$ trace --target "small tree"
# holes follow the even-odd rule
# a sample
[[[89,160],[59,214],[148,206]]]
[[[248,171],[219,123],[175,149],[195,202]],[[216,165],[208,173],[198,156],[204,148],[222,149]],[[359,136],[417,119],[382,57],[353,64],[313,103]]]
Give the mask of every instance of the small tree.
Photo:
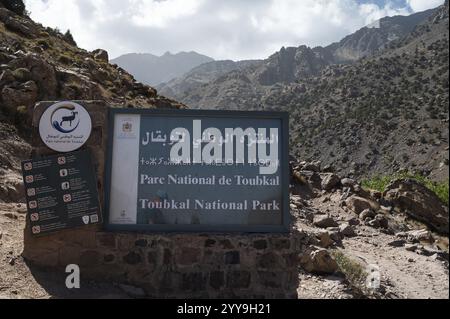
[[[70,31],[71,30],[67,30],[67,31],[64,35],[63,37],[64,41],[65,41],[70,44],[74,46],[78,46],[77,45]]]

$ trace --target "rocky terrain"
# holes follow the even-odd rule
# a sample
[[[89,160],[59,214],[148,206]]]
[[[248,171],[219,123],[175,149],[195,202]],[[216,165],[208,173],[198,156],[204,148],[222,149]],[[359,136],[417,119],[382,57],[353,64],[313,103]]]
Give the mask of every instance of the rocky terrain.
[[[324,172],[320,162],[310,163],[294,161],[292,165],[291,196],[291,209],[295,229],[305,234],[310,248],[298,253],[299,275],[298,295],[300,299],[342,299],[367,298],[398,299],[402,298],[425,299],[449,299],[448,224],[448,207],[418,183],[411,180],[398,180],[392,183],[384,193],[365,189],[353,179],[339,177],[336,173]],[[74,292],[64,289],[64,274],[48,273],[29,264],[21,257],[26,209],[24,203],[0,203],[0,298],[144,298],[145,294],[142,289],[113,283],[83,282],[82,289]]]
[[[260,64],[261,60],[252,60],[235,62],[230,60],[224,61],[215,61],[202,64],[194,68],[180,77],[175,78],[168,82],[157,85],[156,87],[161,94],[165,96],[171,97],[187,95],[190,92],[197,89],[203,85],[205,85],[220,77],[233,71],[242,70],[252,66]]]
[[[318,75],[324,67],[333,64],[354,62],[364,57],[369,56],[386,48],[388,44],[395,40],[401,39],[412,32],[417,25],[433,14],[434,9],[406,16],[386,17],[369,26],[365,27],[353,34],[346,37],[339,42],[323,47],[310,48],[306,46],[284,48],[270,57],[266,60],[235,61],[216,61],[203,64],[193,69],[182,76],[160,85],[158,87],[163,95],[179,99],[188,98],[191,92],[205,84],[212,83],[216,80],[234,71],[240,71],[249,75],[249,80],[265,86],[269,86],[279,83],[290,83],[307,76]],[[213,108],[217,105],[213,104],[209,106]],[[194,103],[191,107],[197,107]]]
[[[448,207],[414,180],[397,180],[390,184],[384,193],[363,188],[354,179],[342,178],[335,174],[322,172],[320,163],[295,162],[293,166],[291,192],[291,210],[294,215],[296,227],[308,233],[311,245],[310,249],[300,255],[300,263],[306,272],[300,274],[299,298],[409,298],[420,299],[449,297],[448,277]],[[375,278],[375,289],[370,288],[370,278]]]
[[[448,110],[443,107],[448,101],[448,2],[409,34],[390,43],[389,48],[349,65],[325,65],[322,71],[300,66],[300,72],[320,72],[320,76],[305,77],[294,82],[267,86],[255,83],[255,78],[246,75],[249,70],[267,80],[259,62],[202,66],[197,79],[194,70],[186,78],[201,82],[202,74],[221,75],[212,82],[230,91],[217,90],[208,97],[235,109],[256,103],[259,109],[278,109],[285,99],[293,118],[293,153],[300,152],[291,163],[291,210],[295,227],[308,237],[309,248],[298,253],[300,284],[298,288],[298,297],[307,299],[386,298],[449,298],[448,273],[448,204],[431,189],[413,179],[394,179],[381,191],[362,185],[357,178],[364,171],[390,170],[416,163],[419,169],[429,168],[430,176],[437,180],[448,174]],[[104,99],[114,106],[157,108],[184,108],[183,104],[160,96],[155,89],[139,83],[126,71],[109,63],[107,53],[103,50],[88,52],[78,48],[70,33],[63,34],[35,23],[25,16],[21,1],[2,1],[0,8],[0,298],[129,298],[144,297],[142,289],[110,283],[86,282],[80,291],[71,292],[64,288],[64,274],[49,273],[31,266],[22,257],[26,210],[20,173],[20,161],[30,156],[29,115],[36,101],[62,99]],[[293,50],[300,56],[310,56],[309,48],[302,47]],[[255,94],[251,103],[235,94]],[[285,49],[278,56],[290,55],[292,49]],[[415,155],[407,160],[402,156],[404,152]],[[385,156],[393,156],[392,160],[380,161]],[[338,165],[346,155],[345,165]],[[207,98],[202,96],[201,103],[207,103]],[[222,70],[232,70],[223,76]],[[202,87],[210,90],[210,83]],[[315,162],[307,158],[322,159]],[[314,55],[313,59],[324,60]]]
[[[192,86],[189,78],[173,81],[185,89],[163,90],[168,94],[192,108],[244,110],[274,110],[289,111],[291,116],[291,150],[293,155],[309,161],[319,159],[326,165],[332,165],[340,174],[361,177],[378,174],[391,174],[404,169],[425,175],[437,181],[448,180],[448,1],[439,8],[407,17],[383,18],[377,25],[364,28],[329,47],[310,48],[306,46],[283,48],[265,61],[221,75],[200,86]]]

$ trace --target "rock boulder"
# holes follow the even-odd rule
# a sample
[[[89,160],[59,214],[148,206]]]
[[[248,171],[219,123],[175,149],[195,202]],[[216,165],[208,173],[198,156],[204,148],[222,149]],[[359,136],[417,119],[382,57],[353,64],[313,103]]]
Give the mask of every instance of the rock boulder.
[[[320,274],[331,274],[335,273],[338,269],[338,265],[327,250],[319,247],[311,246],[303,253],[300,259],[300,263],[303,268],[307,271],[311,273]]]
[[[413,218],[426,224],[436,231],[446,234],[449,234],[449,215],[448,208],[441,201],[436,194],[423,185],[412,179],[407,179],[405,180],[398,180],[389,185],[383,195],[384,199],[392,203],[395,210],[404,212]]]

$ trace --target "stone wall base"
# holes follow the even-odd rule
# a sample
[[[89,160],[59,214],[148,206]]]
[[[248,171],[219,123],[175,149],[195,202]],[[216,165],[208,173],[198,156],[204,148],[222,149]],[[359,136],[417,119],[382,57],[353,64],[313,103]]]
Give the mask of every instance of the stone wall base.
[[[152,234],[108,233],[94,227],[70,230],[40,238],[32,238],[28,229],[25,230],[26,243],[23,255],[25,259],[37,266],[63,271],[68,264],[76,264],[80,266],[82,278],[134,285],[143,288],[150,298],[297,298],[298,278],[298,254],[302,249],[306,237],[301,233],[286,235],[261,234],[243,235],[187,234]]]

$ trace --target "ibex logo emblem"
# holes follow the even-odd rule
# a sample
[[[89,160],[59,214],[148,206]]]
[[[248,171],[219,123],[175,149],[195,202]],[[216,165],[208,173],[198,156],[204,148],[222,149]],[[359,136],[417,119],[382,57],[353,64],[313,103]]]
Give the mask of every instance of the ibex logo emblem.
[[[58,131],[62,133],[71,133],[75,131],[78,127],[80,123],[79,117],[78,116],[78,112],[75,111],[75,106],[69,105],[63,105],[54,111],[51,116],[51,123],[54,128]]]

